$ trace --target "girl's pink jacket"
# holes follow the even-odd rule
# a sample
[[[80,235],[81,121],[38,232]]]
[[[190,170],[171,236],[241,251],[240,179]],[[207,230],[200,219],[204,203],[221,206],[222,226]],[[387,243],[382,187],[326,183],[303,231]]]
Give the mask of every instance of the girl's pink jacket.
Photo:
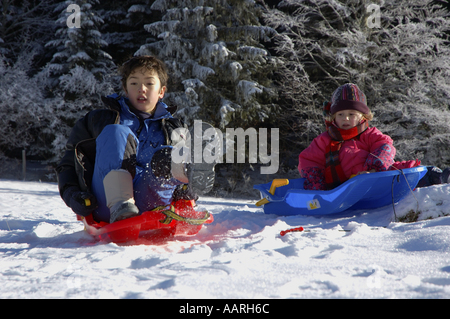
[[[368,171],[372,169],[379,171],[388,170],[393,163],[396,151],[393,145],[393,141],[389,136],[382,134],[376,127],[370,127],[357,137],[343,142],[339,153],[339,157],[344,174],[348,179],[352,175],[362,171]],[[324,181],[319,181],[320,176],[313,176],[319,174],[323,174],[325,167],[325,153],[326,147],[331,143],[331,138],[326,131],[313,140],[310,146],[300,153],[298,169],[302,177],[313,179],[309,182],[316,183],[324,183]],[[316,185],[312,187],[306,187],[305,181],[305,189],[325,189],[323,184],[321,188]]]

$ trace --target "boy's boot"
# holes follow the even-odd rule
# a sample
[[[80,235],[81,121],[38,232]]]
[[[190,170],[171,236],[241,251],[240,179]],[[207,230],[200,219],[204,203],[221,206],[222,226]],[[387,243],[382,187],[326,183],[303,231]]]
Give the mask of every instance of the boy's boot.
[[[450,183],[450,168],[445,168],[447,169],[444,169],[440,177],[441,181],[441,183],[446,184],[446,183]]]
[[[224,145],[220,139],[223,137],[209,124],[202,122],[202,125],[195,130],[195,127],[190,130],[190,134],[191,148],[187,148],[188,152],[182,155],[183,160],[174,161],[172,158],[172,148],[164,148],[155,153],[151,162],[151,166],[154,174],[157,178],[168,179],[172,177],[186,184],[189,184],[189,188],[196,194],[200,195],[208,193],[213,188],[215,177],[215,173],[214,169],[216,161],[212,159],[210,164],[205,160],[204,155],[206,154],[214,158],[217,152]],[[184,147],[183,142],[179,142],[176,147]],[[206,135],[204,140],[203,138],[206,131],[211,134]],[[195,157],[195,152],[199,153]],[[193,135],[197,133],[198,136]]]
[[[222,148],[223,152],[223,145],[220,139],[221,137],[213,127],[213,126],[208,123],[202,122],[201,130],[194,127],[190,129],[191,141],[191,151],[190,162],[186,166],[186,175],[189,181],[189,184],[195,193],[202,195],[208,193],[213,187],[215,179],[215,170],[216,160],[209,163],[205,160],[204,155],[207,154],[213,157],[216,155],[215,152]],[[201,149],[198,144],[196,149],[195,143],[201,143]],[[209,134],[205,135],[208,129]],[[196,152],[201,152],[201,154],[196,154]]]
[[[110,210],[110,223],[139,215],[139,210],[135,204],[133,193],[133,182],[131,174],[125,170],[113,170],[106,175],[103,181],[107,205]]]

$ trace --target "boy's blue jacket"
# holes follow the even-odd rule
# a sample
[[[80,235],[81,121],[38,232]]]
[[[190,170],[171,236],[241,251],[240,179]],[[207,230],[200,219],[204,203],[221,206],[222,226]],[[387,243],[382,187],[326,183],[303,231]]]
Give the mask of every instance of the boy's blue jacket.
[[[131,111],[127,103],[127,99],[116,94],[101,98],[108,108],[104,109],[93,110],[77,121],[68,139],[66,146],[66,151],[56,169],[58,176],[58,185],[61,197],[63,197],[64,191],[73,186],[77,186],[82,191],[91,192],[91,186],[96,154],[96,139],[103,130],[105,126],[112,124],[120,124],[128,126],[140,140],[145,140],[150,141],[145,134],[155,134],[158,140],[163,140],[163,145],[175,145],[180,141],[173,141],[171,138],[173,130],[182,127],[186,127],[184,123],[180,120],[175,118],[171,115],[176,109],[172,109],[160,101],[157,105],[157,108],[154,114],[150,119],[142,120]],[[149,147],[150,153],[144,154],[137,160],[139,165],[139,161],[144,161],[149,163],[157,146],[153,144],[153,147]]]

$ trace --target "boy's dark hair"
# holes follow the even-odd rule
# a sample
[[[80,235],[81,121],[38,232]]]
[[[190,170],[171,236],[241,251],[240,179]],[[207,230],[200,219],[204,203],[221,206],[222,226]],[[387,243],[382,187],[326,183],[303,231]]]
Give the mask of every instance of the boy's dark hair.
[[[149,71],[153,71],[157,73],[161,83],[161,87],[167,86],[168,79],[168,75],[165,64],[160,60],[152,56],[137,56],[133,57],[124,63],[119,69],[119,74],[122,76],[121,81],[124,88],[126,88],[126,82],[131,73],[140,68],[144,68]]]

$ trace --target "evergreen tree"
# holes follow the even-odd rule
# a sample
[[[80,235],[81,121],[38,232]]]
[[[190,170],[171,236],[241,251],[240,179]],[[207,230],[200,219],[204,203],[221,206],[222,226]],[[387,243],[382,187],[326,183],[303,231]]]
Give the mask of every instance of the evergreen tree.
[[[104,2],[100,2],[98,6],[98,10],[99,15],[104,22],[100,28],[104,39],[108,44],[108,52],[113,58],[118,65],[129,59],[139,49],[142,44],[142,39],[146,39],[148,35],[144,28],[144,25],[160,20],[161,16],[160,11],[151,10],[150,6],[153,0],[125,0],[127,1]]]
[[[48,42],[45,47],[56,49],[52,59],[38,76],[46,83],[48,91],[53,94],[47,95],[47,104],[52,111],[49,115],[50,124],[46,127],[43,133],[48,135],[52,141],[52,149],[57,161],[62,154],[68,135],[76,120],[82,117],[86,112],[103,105],[99,96],[112,93],[111,75],[114,69],[114,64],[110,55],[101,49],[107,45],[98,29],[103,22],[98,16],[94,6],[99,0],[62,1],[55,10],[62,13],[57,21],[56,39]]]
[[[276,40],[278,53],[283,56],[284,63],[280,71],[287,107],[281,123],[287,123],[285,131],[293,127],[286,135],[293,142],[297,141],[297,155],[323,129],[321,113],[322,102],[329,99],[336,88],[346,82],[355,83],[366,93],[370,109],[376,114],[373,124],[394,139],[397,150],[397,160],[420,158],[424,164],[450,165],[449,97],[450,93],[450,52],[446,33],[450,28],[449,13],[425,0],[408,1],[404,0],[367,1],[347,0],[342,1],[326,0],[309,1],[285,0],[264,17],[268,23],[279,32]]]
[[[52,59],[45,69],[53,80],[49,85],[57,91],[63,77],[69,75],[70,71],[80,67],[92,73],[99,82],[103,80],[105,76],[109,74],[113,66],[110,55],[100,48],[107,46],[98,29],[103,22],[98,16],[92,6],[97,4],[99,0],[78,0],[76,1],[68,0],[60,3],[55,10],[61,12],[59,19],[56,21],[58,28],[55,34],[56,38],[45,45],[48,47],[53,47],[57,50]],[[72,18],[79,22],[79,26],[73,27],[68,20]],[[75,5],[77,9],[68,13],[68,7]]]
[[[145,25],[145,29],[154,36],[135,53],[139,55],[155,55],[166,62],[171,78],[169,91],[164,101],[169,104],[175,104],[178,108],[177,116],[183,117],[186,122],[191,123],[196,118],[200,118],[220,127],[229,126],[240,127],[259,126],[276,110],[272,100],[277,96],[271,78],[272,71],[276,66],[276,61],[262,45],[262,41],[268,41],[273,30],[260,24],[258,18],[264,9],[253,1],[215,0],[194,1],[176,0],[167,1],[155,0],[150,9],[162,11],[162,20]]]

